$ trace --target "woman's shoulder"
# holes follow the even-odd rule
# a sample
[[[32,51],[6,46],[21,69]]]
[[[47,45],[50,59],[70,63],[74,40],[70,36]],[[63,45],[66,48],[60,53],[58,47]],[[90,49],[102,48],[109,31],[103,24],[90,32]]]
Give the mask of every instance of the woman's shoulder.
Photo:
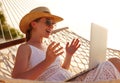
[[[21,44],[18,48],[18,50],[26,51],[27,49],[27,51],[30,50],[30,46],[26,43]]]
[[[30,50],[29,44],[28,46],[25,42],[24,44],[21,44],[18,48],[17,52],[17,56],[15,56],[19,59],[24,59],[22,58],[27,59],[29,58],[31,53],[31,48]]]

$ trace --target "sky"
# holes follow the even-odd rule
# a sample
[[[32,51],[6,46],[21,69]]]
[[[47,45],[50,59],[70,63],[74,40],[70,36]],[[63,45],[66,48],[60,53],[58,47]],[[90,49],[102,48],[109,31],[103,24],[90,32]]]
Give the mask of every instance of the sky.
[[[90,37],[91,23],[95,23],[106,28],[108,30],[108,34],[107,47],[110,48],[116,49],[120,50],[120,37],[119,39],[120,33],[120,1],[118,0],[33,0],[35,1],[31,0],[1,0],[4,1],[7,5],[5,9],[3,6],[3,8],[6,12],[9,11],[9,13],[8,17],[6,16],[6,18],[11,18],[10,17],[14,20],[9,19],[7,20],[10,25],[11,23],[14,27],[19,28],[19,22],[21,18],[21,16],[23,16],[30,11],[34,7],[42,6],[46,6],[51,10],[52,14],[54,14],[62,17],[65,19],[61,22],[57,23],[57,28],[70,27],[68,28],[82,37],[86,39],[90,40]],[[7,11],[6,10],[7,8]],[[12,16],[9,16],[10,15]]]
[[[60,16],[64,18],[64,21],[61,22],[57,24],[57,27],[69,27],[69,29],[75,32],[81,36],[89,40],[90,38],[90,33],[91,23],[95,23],[106,28],[108,31],[108,39],[107,44],[108,42],[108,47],[111,48],[120,50],[120,37],[119,39],[120,33],[120,8],[120,4],[119,0],[35,0],[39,3],[38,4],[49,7],[52,13]]]

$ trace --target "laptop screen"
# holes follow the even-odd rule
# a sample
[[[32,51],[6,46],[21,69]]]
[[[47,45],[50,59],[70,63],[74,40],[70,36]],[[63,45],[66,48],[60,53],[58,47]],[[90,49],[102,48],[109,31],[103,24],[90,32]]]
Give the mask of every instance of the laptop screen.
[[[90,47],[89,62],[89,68],[86,70],[79,73],[78,73],[65,81],[68,82],[73,80],[78,77],[79,77],[88,72],[92,70],[97,67],[98,63],[99,65],[100,63],[105,61],[106,60],[106,56],[107,44],[107,29],[106,29],[103,27],[94,23],[91,23],[91,27],[90,40]]]
[[[90,48],[89,63],[89,67],[90,69],[94,67],[100,63],[106,60],[106,56],[107,44],[107,29],[101,26],[94,23],[91,23],[91,27],[90,40]]]

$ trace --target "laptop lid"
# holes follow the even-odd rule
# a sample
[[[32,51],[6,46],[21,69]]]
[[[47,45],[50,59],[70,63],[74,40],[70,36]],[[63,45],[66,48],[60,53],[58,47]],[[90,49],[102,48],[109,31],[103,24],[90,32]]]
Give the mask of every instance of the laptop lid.
[[[107,44],[107,29],[101,26],[94,23],[91,23],[91,27],[90,40],[90,48],[89,63],[89,69],[94,68],[96,66],[100,63],[106,60],[106,56]]]
[[[89,68],[83,71],[78,73],[65,81],[66,82],[73,81],[74,79],[83,75],[96,68],[97,66],[97,65],[106,60],[106,56],[107,44],[107,29],[101,26],[94,23],[91,23],[91,27],[90,38],[90,47],[89,62]]]

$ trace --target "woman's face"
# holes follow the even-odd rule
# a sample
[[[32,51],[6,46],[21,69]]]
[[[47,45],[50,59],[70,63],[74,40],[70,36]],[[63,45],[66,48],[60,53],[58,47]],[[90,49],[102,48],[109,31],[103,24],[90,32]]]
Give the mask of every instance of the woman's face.
[[[39,21],[35,22],[36,21],[32,22],[33,29],[33,33],[37,35],[38,36],[48,38],[51,33],[52,33],[55,23],[53,19],[47,18],[41,18]]]

